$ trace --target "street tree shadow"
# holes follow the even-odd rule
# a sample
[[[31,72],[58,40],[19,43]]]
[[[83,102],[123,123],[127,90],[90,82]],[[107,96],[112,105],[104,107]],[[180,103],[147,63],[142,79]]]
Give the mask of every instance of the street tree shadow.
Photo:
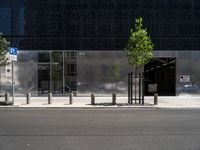
[[[101,103],[95,103],[94,105],[90,104],[88,104],[86,105],[99,106],[153,106],[153,104],[145,103],[144,105],[137,103],[139,104],[132,103],[134,104],[126,103],[117,103],[114,105],[112,104],[114,103],[109,103],[103,102]]]

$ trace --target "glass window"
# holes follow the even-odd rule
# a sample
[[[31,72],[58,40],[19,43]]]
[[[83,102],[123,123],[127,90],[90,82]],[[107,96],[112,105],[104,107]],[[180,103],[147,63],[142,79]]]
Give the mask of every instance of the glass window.
[[[55,94],[62,94],[63,92],[63,57],[62,52],[52,52],[51,57],[51,76],[52,88],[52,92]]]
[[[76,74],[77,70],[76,66],[77,58],[77,53],[74,51],[68,51],[70,52],[65,52],[64,59],[64,73],[65,93],[67,93],[71,91],[76,91],[77,73]]]
[[[0,0],[0,33],[3,33],[5,35],[11,35],[11,0]]]
[[[50,90],[50,53],[48,52],[39,52],[38,55],[38,94],[47,94]]]
[[[12,22],[13,26],[12,25],[13,31],[13,35],[17,36],[22,35],[24,35],[25,21],[25,11],[24,0],[12,0],[12,20],[13,18]]]
[[[139,16],[143,17],[144,21],[144,26],[148,29],[149,33],[154,39],[155,50],[165,50],[170,48],[174,50],[191,49],[197,48],[199,44],[195,42],[200,33],[199,27],[200,23],[199,19],[200,13],[199,9],[200,3],[196,1],[184,0],[170,0],[166,1],[152,0],[137,0],[132,1],[110,0],[106,1],[102,0],[98,1],[94,1],[90,0],[86,1],[82,1],[78,0],[74,1],[38,0],[0,0],[0,32],[2,32],[8,36],[15,35],[18,39],[13,42],[17,47],[24,50],[95,50],[123,50],[130,35],[130,27],[133,27],[135,18]],[[181,39],[188,39],[190,44],[186,45],[184,40]],[[13,33],[11,35],[11,21],[12,23],[12,29]],[[12,14],[11,11],[11,5],[12,7]],[[23,35],[27,35],[24,38]]]

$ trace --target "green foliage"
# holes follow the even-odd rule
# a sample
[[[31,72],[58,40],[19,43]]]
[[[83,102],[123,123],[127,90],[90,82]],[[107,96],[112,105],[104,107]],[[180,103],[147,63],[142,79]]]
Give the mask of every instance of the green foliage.
[[[9,43],[4,37],[3,39],[1,32],[0,35],[0,66],[3,66],[7,64],[8,58],[6,56],[9,45]]]
[[[147,29],[143,28],[143,24],[142,23],[143,19],[141,18],[136,18],[135,21],[135,25],[134,32],[132,28],[130,31],[131,34],[126,47],[125,46],[124,50],[127,56],[129,65],[133,68],[137,68],[142,66],[146,64],[152,59],[153,55],[152,51],[154,46],[150,38],[150,36],[148,36]]]

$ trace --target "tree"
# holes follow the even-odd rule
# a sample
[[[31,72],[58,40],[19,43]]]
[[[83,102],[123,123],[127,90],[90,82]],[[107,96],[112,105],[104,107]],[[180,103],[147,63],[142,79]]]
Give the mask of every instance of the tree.
[[[135,69],[135,78],[138,73],[137,74],[137,70],[139,67],[143,67],[146,64],[152,59],[153,55],[152,51],[154,46],[149,36],[146,28],[143,28],[143,24],[142,23],[143,19],[140,17],[141,18],[136,18],[135,21],[134,30],[132,29],[130,30],[130,34],[131,34],[127,44],[124,50],[128,59],[128,62],[131,67]],[[135,101],[136,99],[136,81],[135,83]]]
[[[131,34],[129,39],[127,45],[124,50],[127,56],[129,65],[133,68],[137,69],[138,68],[143,66],[149,62],[152,59],[153,55],[152,51],[154,46],[150,38],[150,36],[148,36],[147,30],[146,28],[142,28],[143,26],[142,21],[144,20],[141,18],[136,18],[135,21],[135,25],[134,32],[132,28],[130,31]]]
[[[6,56],[8,48],[10,43],[4,38],[3,39],[1,32],[0,35],[0,66],[5,66],[8,62],[8,58]]]

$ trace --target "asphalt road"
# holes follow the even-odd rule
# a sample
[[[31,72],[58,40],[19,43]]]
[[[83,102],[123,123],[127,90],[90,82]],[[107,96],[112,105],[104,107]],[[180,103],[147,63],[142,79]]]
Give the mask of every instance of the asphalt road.
[[[130,109],[126,110],[122,109],[106,110],[45,110],[32,110],[30,109],[24,110],[0,109],[0,150],[200,150],[200,110],[143,110],[145,109],[136,110]]]

